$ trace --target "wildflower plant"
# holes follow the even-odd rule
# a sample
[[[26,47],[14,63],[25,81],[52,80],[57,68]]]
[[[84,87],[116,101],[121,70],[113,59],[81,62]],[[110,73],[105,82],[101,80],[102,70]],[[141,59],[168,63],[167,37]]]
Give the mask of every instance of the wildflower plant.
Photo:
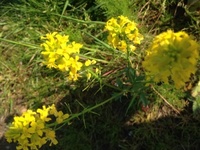
[[[69,119],[69,114],[65,114],[64,115],[62,111],[57,111],[57,110],[54,104],[48,107],[44,106],[43,105],[42,109],[37,109],[36,111],[28,110],[25,112],[20,116],[15,116],[13,121],[11,125],[8,129],[5,134],[5,136],[8,142],[18,142],[17,150],[27,150],[31,149],[36,150],[42,147],[42,145],[47,144],[45,143],[50,142],[50,147],[53,143],[55,146],[58,142],[56,138],[55,130],[50,127],[63,123],[68,117]],[[55,121],[53,120],[51,116],[55,116]]]
[[[69,36],[65,35],[58,34],[57,32],[52,32],[54,33],[49,33],[45,35],[47,36],[43,36],[40,38],[46,41],[40,45],[44,48],[42,52],[40,53],[43,55],[44,59],[43,64],[44,64],[49,68],[54,68],[64,72],[68,72],[68,80],[72,81],[76,81],[81,75],[79,73],[84,66],[87,67],[91,65],[91,64],[95,64],[97,62],[94,60],[86,60],[84,64],[82,61],[80,61],[79,53],[80,55],[80,48],[84,47],[83,46],[82,44],[74,42],[75,41],[71,42],[69,40]],[[88,73],[87,76],[89,76]]]
[[[118,74],[116,81],[117,90],[123,93],[117,98],[121,99],[124,95],[129,96],[129,104],[127,108],[126,113],[131,109],[135,107],[136,106],[143,105],[147,105],[148,101],[145,94],[146,88],[143,75],[139,73],[140,71],[134,67],[134,63],[132,57],[133,52],[137,49],[136,48],[141,42],[144,38],[142,34],[140,34],[139,30],[136,23],[135,22],[130,20],[126,17],[121,15],[116,18],[112,18],[107,21],[105,26],[105,30],[108,31],[108,44],[112,46],[114,48],[120,51],[126,55],[125,59],[125,63],[126,63]]]
[[[139,29],[137,28],[137,24],[133,21],[130,20],[126,17],[121,15],[116,18],[113,18],[109,19],[106,23],[105,30],[109,32],[108,35],[107,40],[108,38],[108,43],[116,49],[120,50],[124,52],[127,52],[127,49],[130,49],[130,51],[134,51],[136,49],[136,45],[140,44],[143,39],[143,36],[139,33]]]
[[[195,73],[197,69],[196,65],[199,58],[199,47],[198,43],[191,38],[186,32],[182,31],[176,32],[171,31],[173,30],[169,30],[165,32],[164,32],[159,35],[157,35],[150,46],[146,51],[146,55],[142,64],[146,72],[147,80],[150,80],[151,78],[156,82],[172,83],[169,81],[173,81],[176,88],[180,89],[184,86],[186,82],[190,80],[191,74],[195,74]]]

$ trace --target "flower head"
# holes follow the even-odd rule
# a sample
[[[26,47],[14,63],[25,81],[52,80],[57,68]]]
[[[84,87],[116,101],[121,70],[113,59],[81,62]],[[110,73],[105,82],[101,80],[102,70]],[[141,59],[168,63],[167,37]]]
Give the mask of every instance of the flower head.
[[[157,36],[155,38],[150,46],[147,50],[147,54],[143,63],[143,66],[146,71],[147,79],[149,79],[153,76],[154,81],[157,82],[163,81],[165,83],[169,83],[170,80],[172,80],[177,88],[182,88],[185,84],[185,82],[189,81],[190,76],[195,73],[197,69],[196,67],[198,58],[199,58],[199,46],[187,33],[182,31],[176,32],[176,33],[171,30],[167,30],[169,31],[164,32]]]
[[[127,48],[130,48],[131,51],[135,50],[135,47],[133,50],[133,45],[140,44],[143,39],[143,37],[139,32],[137,25],[134,21],[130,21],[127,17],[123,16],[118,16],[117,19],[113,18],[109,19],[106,23],[105,29],[109,32],[108,39],[109,44],[113,46],[115,48],[125,52],[127,51]]]
[[[44,106],[43,105],[42,109],[37,109],[36,113],[35,111],[29,110],[25,112],[20,116],[15,116],[13,121],[12,124],[7,131],[6,130],[5,136],[8,142],[18,142],[17,150],[21,150],[30,149],[36,150],[40,148],[49,141],[50,141],[50,146],[53,144],[57,144],[58,142],[56,139],[55,131],[54,130],[50,128],[50,124],[48,124],[48,121],[52,119],[50,119],[50,115],[54,115],[56,119],[56,123],[59,124],[61,123],[68,118],[69,118],[69,114],[65,114],[64,115],[62,111],[57,111],[55,105],[53,105],[48,107]]]
[[[81,49],[83,45],[79,43],[69,41],[69,36],[61,35],[56,32],[52,32],[54,33],[49,33],[45,35],[47,36],[43,36],[40,38],[46,41],[40,45],[44,48],[42,52],[40,53],[43,55],[44,59],[43,64],[44,64],[49,68],[54,68],[64,72],[66,72],[69,74],[67,78],[70,80],[74,81],[78,80],[78,77],[80,77],[79,71],[82,69],[83,64],[80,60],[79,58],[80,50]]]

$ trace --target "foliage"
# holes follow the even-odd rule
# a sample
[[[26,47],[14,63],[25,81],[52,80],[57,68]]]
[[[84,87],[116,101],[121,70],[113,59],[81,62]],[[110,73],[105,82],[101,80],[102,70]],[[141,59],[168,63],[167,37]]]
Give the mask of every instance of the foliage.
[[[127,1],[81,0],[77,2],[71,0],[59,1],[47,0],[43,1],[35,0],[1,2],[0,7],[1,16],[0,27],[0,82],[1,106],[0,113],[4,121],[9,125],[5,136],[9,142],[18,142],[18,149],[23,147],[27,150],[27,146],[37,149],[108,149],[164,149],[197,148],[199,134],[197,126],[199,122],[198,117],[199,113],[198,90],[198,71],[199,48],[198,39],[199,32],[197,11],[188,5],[175,0],[171,1],[151,1],[145,0]],[[148,73],[152,73],[152,80],[146,80]],[[176,139],[181,132],[181,138],[178,146]],[[13,129],[17,130],[17,136],[11,136]],[[183,20],[184,24],[176,23]],[[48,120],[44,121],[44,114]],[[184,14],[179,12],[180,7]],[[195,122],[192,118],[195,113]],[[197,37],[195,41],[192,35]],[[193,114],[189,111],[193,108]],[[180,71],[175,74],[175,70]],[[161,75],[156,77],[157,73]]]
[[[132,1],[126,0],[122,1],[118,0],[113,1],[111,0],[96,0],[97,5],[103,9],[105,10],[105,14],[108,18],[115,17],[122,15],[124,16],[131,17],[132,12],[129,8],[130,4],[131,6]]]

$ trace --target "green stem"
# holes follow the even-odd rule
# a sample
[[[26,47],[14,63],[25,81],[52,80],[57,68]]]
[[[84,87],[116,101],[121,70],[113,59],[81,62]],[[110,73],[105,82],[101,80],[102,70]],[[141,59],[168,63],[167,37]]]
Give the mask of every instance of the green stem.
[[[189,15],[193,21],[198,22],[198,19],[197,19],[193,16],[191,12],[190,13],[186,7],[184,7],[184,9],[187,15]]]
[[[111,101],[114,99],[115,99],[124,93],[125,92],[121,92],[104,101],[94,106],[89,108],[85,108],[82,112],[75,114],[74,114],[69,118],[65,120],[64,121],[62,125],[55,129],[57,130],[61,128],[66,124],[68,123],[75,118],[77,118],[82,115],[92,111],[93,110],[101,106],[102,106]],[[50,124],[49,127],[57,125],[57,123],[52,123],[54,124]]]
[[[83,54],[78,54],[80,57],[81,58],[84,60],[85,59],[96,60],[96,61],[108,64],[109,62],[105,60],[92,57],[87,56]]]
[[[59,22],[60,23],[64,13],[66,9],[69,4],[69,0],[66,0],[65,3],[65,5],[64,6],[60,17]]]
[[[107,55],[109,55],[109,53],[107,51],[103,51],[97,48],[90,48],[85,46],[80,49],[82,49],[90,51],[94,53],[98,52],[99,53]],[[110,55],[111,55],[112,54],[110,54]]]
[[[54,15],[56,15],[60,17],[74,21],[81,23],[92,24],[100,24],[105,25],[105,22],[97,21],[86,21],[74,18],[68,16],[64,16],[59,14],[51,13]]]
[[[107,48],[113,51],[114,51],[116,50],[112,48],[114,47],[112,47],[108,44],[100,40],[94,36],[88,33],[83,31],[85,34],[91,37],[101,44],[102,45]]]
[[[128,68],[131,68],[132,67],[130,57],[130,49],[128,45],[127,52],[127,58],[128,64]]]
[[[32,48],[36,49],[37,47],[37,49],[40,47],[37,46],[25,43],[18,42],[6,39],[2,38],[0,38],[0,41],[3,41],[8,42],[14,44],[20,45]]]

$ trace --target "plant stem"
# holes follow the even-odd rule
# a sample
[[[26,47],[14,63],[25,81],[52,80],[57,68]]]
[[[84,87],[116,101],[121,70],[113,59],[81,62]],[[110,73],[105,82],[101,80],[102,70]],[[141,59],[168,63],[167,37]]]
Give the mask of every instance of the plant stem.
[[[69,118],[64,121],[62,125],[55,129],[57,130],[61,128],[66,124],[73,119],[78,117],[86,113],[90,112],[95,109],[106,104],[107,103],[113,100],[114,99],[115,99],[124,93],[125,92],[121,92],[104,101],[94,106],[89,108],[85,108],[82,112],[75,114],[74,114]],[[48,126],[53,126],[57,124],[55,123],[51,124]]]
[[[8,42],[13,44],[20,45],[32,48],[36,49],[40,48],[40,47],[30,44],[18,42],[6,39],[2,38],[0,38],[0,41],[3,41]]]

